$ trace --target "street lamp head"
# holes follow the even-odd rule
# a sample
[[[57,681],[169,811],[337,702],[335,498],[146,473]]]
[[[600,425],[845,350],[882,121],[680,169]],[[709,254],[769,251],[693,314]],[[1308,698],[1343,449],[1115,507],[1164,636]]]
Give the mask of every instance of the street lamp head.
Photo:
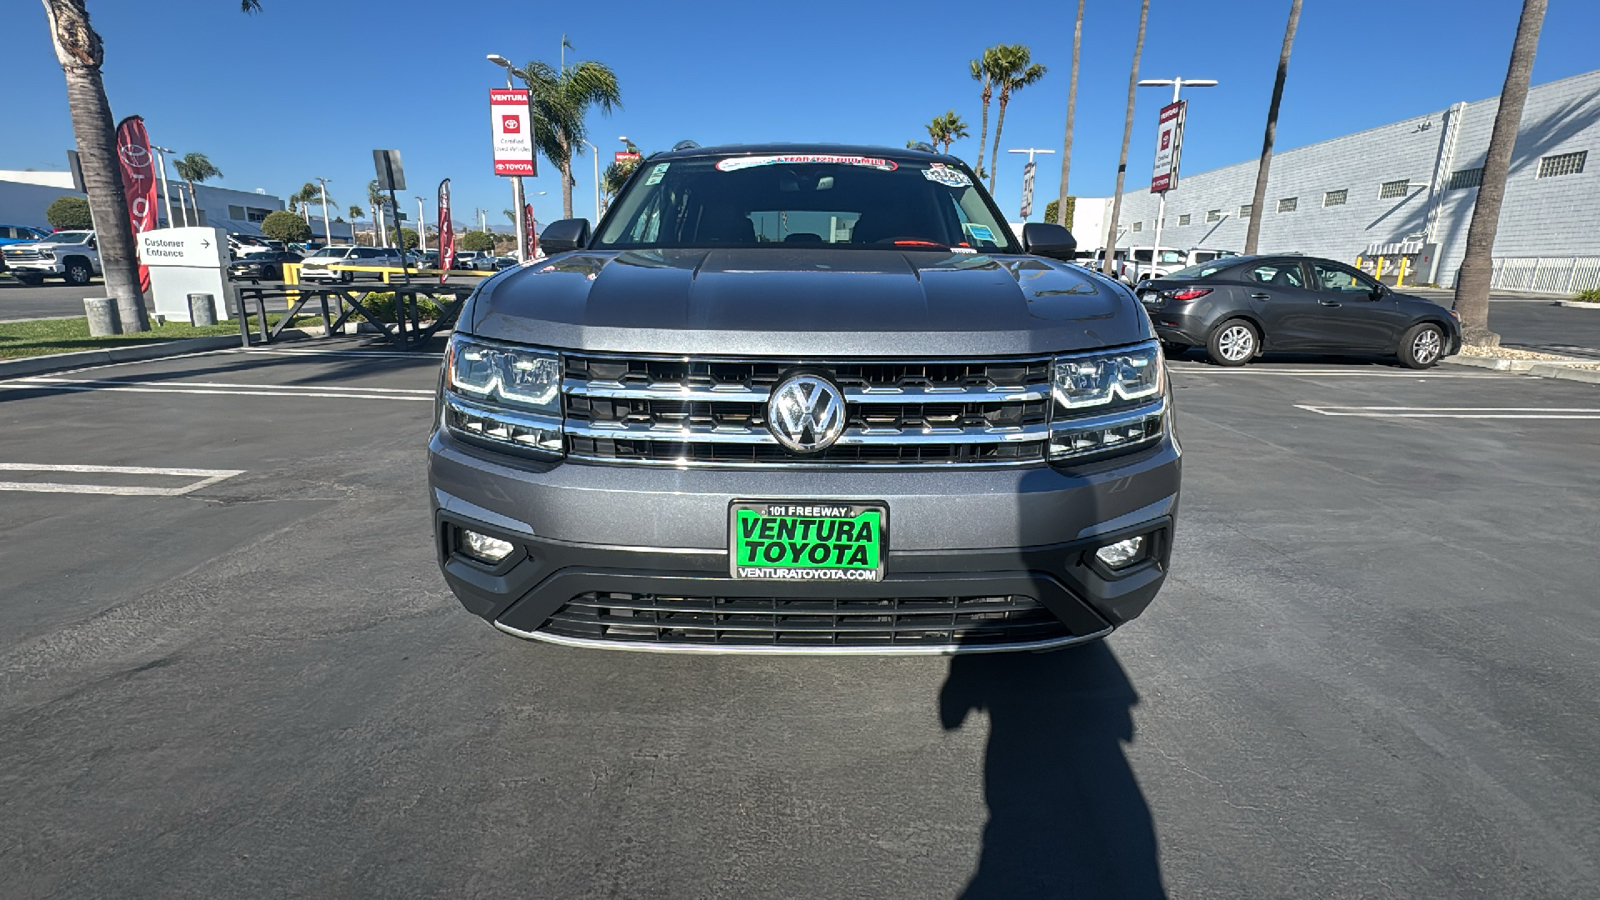
[[[1172,79],[1140,79],[1137,83],[1138,86],[1169,86],[1174,83]]]
[[[505,58],[497,54],[487,54],[486,59],[491,62],[502,67],[511,68],[512,64]]]

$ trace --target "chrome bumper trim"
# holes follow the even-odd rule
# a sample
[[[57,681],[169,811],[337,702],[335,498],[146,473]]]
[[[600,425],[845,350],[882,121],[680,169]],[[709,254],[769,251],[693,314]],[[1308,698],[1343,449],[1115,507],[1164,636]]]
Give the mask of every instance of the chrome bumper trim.
[[[1106,637],[1114,630],[1109,627],[1088,635],[1013,644],[908,646],[904,647],[826,647],[754,645],[745,646],[680,643],[636,643],[579,638],[523,631],[495,621],[494,628],[517,637],[577,648],[614,650],[638,652],[731,655],[838,656],[946,656],[991,653],[1053,650],[1091,642]]]

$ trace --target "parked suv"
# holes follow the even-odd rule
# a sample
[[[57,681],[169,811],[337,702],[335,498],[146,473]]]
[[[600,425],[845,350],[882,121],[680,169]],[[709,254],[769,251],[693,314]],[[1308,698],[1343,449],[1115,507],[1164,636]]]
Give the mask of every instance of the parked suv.
[[[0,249],[8,269],[14,277],[28,285],[39,285],[47,278],[61,278],[71,285],[87,285],[93,276],[102,272],[94,231],[61,231],[42,239],[9,244]]]
[[[969,168],[958,158],[913,150],[804,144],[684,149],[648,158],[592,234],[585,219],[555,221],[541,235],[549,259],[487,277],[464,305],[444,362],[428,456],[437,551],[444,577],[465,607],[511,635],[585,647],[752,652],[937,653],[1054,648],[1101,638],[1146,609],[1166,577],[1181,480],[1165,364],[1150,323],[1128,288],[1071,264],[1074,239],[1057,224],[1026,224],[1019,243]]]

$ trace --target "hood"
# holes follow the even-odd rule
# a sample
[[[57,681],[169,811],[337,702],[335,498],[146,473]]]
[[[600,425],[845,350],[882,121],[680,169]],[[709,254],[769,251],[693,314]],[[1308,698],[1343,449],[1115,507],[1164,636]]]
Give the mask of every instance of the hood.
[[[961,254],[927,251],[744,248],[720,250],[579,251],[511,268],[486,282],[461,316],[472,333],[489,338],[566,349],[639,353],[810,356],[970,356],[1066,352],[1139,342],[1152,337],[1148,319],[1126,289],[1077,267],[1029,256]]]

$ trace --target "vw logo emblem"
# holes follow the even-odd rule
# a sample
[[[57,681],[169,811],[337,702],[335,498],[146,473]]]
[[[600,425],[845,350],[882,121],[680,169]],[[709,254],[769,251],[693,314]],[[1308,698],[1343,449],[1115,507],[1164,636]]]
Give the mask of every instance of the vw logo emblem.
[[[834,444],[842,435],[846,426],[845,406],[841,390],[825,378],[808,374],[796,374],[780,382],[771,394],[767,409],[768,428],[781,445],[795,453],[812,453],[822,451]]]

